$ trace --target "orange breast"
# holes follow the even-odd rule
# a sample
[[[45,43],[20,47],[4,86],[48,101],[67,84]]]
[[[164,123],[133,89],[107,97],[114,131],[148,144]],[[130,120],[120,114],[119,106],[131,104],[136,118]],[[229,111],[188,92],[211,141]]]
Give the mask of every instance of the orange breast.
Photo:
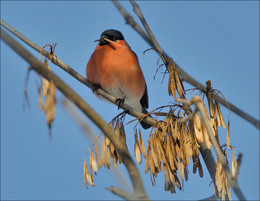
[[[124,90],[131,93],[137,97],[141,97],[144,93],[145,89],[145,80],[136,55],[131,50],[124,40],[116,41],[116,44],[111,44],[102,46],[98,45],[97,46],[88,63],[86,69],[87,79],[91,82],[95,84],[99,84],[103,89],[109,88],[115,86],[119,86]]]

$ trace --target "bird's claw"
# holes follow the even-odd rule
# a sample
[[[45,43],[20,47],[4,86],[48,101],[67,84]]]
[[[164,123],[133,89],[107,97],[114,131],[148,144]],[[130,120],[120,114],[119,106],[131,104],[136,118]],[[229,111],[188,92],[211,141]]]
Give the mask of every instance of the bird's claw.
[[[96,84],[93,84],[93,90],[92,90],[94,94],[100,87],[101,89],[101,86]]]
[[[125,99],[125,98],[122,99],[118,98],[118,100],[117,98],[115,102],[118,106],[118,109],[120,109],[120,106],[121,108],[124,103]]]

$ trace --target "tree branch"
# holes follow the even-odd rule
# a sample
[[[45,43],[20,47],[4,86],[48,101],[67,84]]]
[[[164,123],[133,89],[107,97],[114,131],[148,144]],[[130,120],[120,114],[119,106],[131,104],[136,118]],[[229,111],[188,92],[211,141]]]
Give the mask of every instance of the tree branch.
[[[4,31],[0,27],[1,33],[0,38],[18,54],[31,65],[32,69],[41,75],[46,79],[53,82],[56,87],[72,102],[86,115],[102,130],[105,136],[109,138],[117,150],[121,157],[123,162],[127,169],[131,179],[134,191],[133,195],[138,197],[140,199],[148,199],[148,196],[146,195],[142,180],[139,172],[135,164],[124,145],[121,142],[111,128],[107,124],[89,105],[75,92],[64,82],[57,76],[53,72],[49,70],[35,58],[24,48]]]
[[[154,42],[148,36],[143,30],[134,20],[129,14],[120,4],[117,0],[112,0],[112,1],[119,11],[124,17],[126,21],[126,23],[130,25],[134,30],[138,32],[143,39],[152,47],[157,49],[161,46],[156,46]],[[224,100],[223,98],[218,95],[217,94],[214,98],[220,103],[224,106],[232,111],[245,120],[252,124],[258,129],[260,129],[260,121],[243,111],[228,101]],[[201,90],[206,90],[206,87],[200,83],[183,70],[179,65],[175,63],[177,69],[182,78],[182,80],[187,82],[194,86],[195,87]],[[161,52],[165,55],[167,59],[170,58],[162,49]],[[132,5],[133,5],[133,1],[130,1]],[[143,23],[142,19],[141,22]]]

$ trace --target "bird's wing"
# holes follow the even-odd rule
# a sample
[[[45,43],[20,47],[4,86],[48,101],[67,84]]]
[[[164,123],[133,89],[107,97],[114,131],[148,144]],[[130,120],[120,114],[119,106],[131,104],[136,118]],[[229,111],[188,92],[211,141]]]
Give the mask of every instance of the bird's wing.
[[[142,106],[146,108],[150,107],[149,106],[148,101],[148,96],[147,87],[145,83],[145,91],[140,101]]]

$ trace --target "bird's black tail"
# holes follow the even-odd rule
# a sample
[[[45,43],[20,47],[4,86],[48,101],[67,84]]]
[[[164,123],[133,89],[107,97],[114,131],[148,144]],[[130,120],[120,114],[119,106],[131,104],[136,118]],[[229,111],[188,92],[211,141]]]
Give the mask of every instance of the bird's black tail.
[[[142,121],[140,122],[142,127],[145,129],[147,129],[151,127],[152,126],[143,121]],[[148,112],[143,106],[142,109],[142,113],[147,114]],[[151,117],[151,115],[147,115],[150,117]]]

